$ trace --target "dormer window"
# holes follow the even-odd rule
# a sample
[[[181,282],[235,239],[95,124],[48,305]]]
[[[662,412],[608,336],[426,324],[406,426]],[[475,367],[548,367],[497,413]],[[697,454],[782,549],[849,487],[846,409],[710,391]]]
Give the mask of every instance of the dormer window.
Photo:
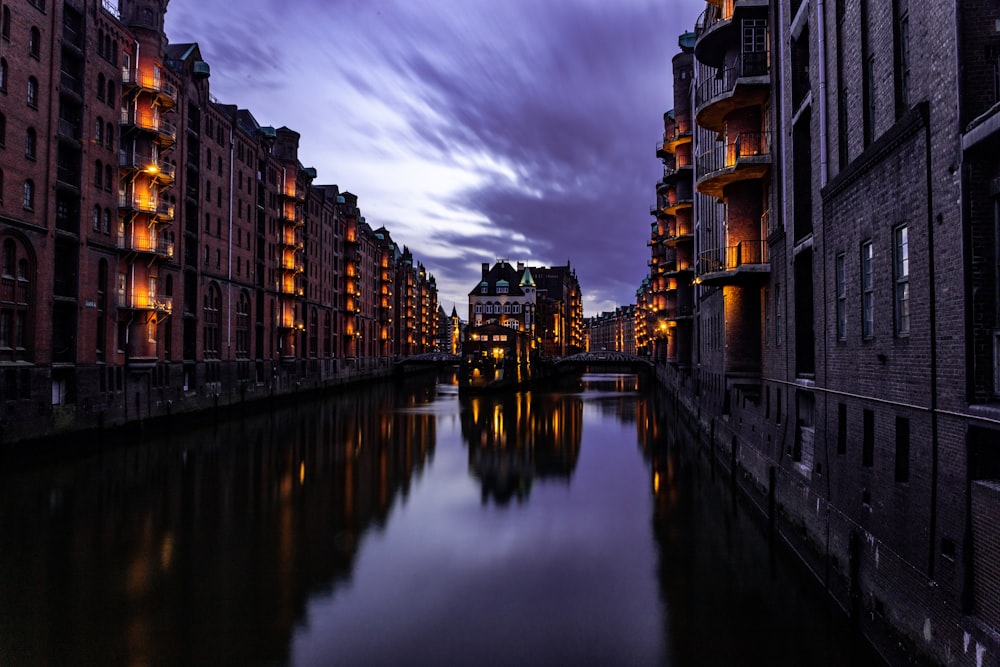
[[[500,294],[504,294],[508,293],[508,287],[504,286],[498,286],[497,289],[497,293]]]

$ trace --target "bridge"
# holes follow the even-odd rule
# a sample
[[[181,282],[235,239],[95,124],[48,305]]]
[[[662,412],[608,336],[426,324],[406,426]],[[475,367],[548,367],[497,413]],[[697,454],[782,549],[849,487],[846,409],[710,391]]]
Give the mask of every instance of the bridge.
[[[442,366],[460,363],[461,356],[443,352],[431,352],[421,354],[399,357],[395,362],[395,366],[400,367],[408,365],[429,366],[427,365]]]
[[[590,351],[559,358],[554,361],[554,368],[562,372],[579,369],[586,369],[618,372],[641,373],[652,373],[656,367],[649,359],[616,351]]]

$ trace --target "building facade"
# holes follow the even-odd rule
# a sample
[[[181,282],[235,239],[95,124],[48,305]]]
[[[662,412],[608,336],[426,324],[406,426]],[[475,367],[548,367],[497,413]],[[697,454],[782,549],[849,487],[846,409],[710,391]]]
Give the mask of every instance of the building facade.
[[[692,280],[692,356],[689,368],[668,358],[662,374],[689,405],[698,406],[713,435],[713,447],[745,492],[758,497],[785,540],[793,545],[880,649],[949,664],[996,664],[1000,659],[1000,549],[994,527],[1000,515],[1000,394],[998,228],[998,66],[1000,9],[983,3],[930,0],[911,13],[907,1],[838,0],[831,2],[720,0],[707,3],[692,36],[681,36],[679,57],[693,55],[691,81],[674,64],[675,122],[684,115],[685,94],[693,112],[693,236],[696,262]],[[659,232],[663,199],[655,209],[653,264],[663,262]],[[660,156],[668,161],[680,155],[665,142]],[[653,274],[654,313],[660,303]]]
[[[3,254],[0,292],[0,366],[4,441],[145,418],[216,402],[219,396],[266,392],[331,379],[345,370],[402,353],[390,335],[397,320],[393,295],[397,259],[360,216],[356,195],[316,183],[317,172],[299,162],[300,134],[288,128],[261,126],[249,111],[215,101],[209,89],[210,69],[197,44],[169,44],[163,29],[167,0],[133,0],[119,4],[93,0],[4,0],[0,12],[0,242]],[[420,264],[414,280],[419,307],[413,319],[414,349],[434,349],[436,334],[436,286],[434,280]]]

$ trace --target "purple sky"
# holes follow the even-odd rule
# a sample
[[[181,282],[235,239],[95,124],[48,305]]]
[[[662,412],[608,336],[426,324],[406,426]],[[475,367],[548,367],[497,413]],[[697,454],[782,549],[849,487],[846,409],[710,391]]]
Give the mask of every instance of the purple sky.
[[[318,169],[318,183],[334,183],[358,195],[363,214],[373,227],[385,225],[398,243],[407,244],[437,280],[440,303],[448,312],[455,303],[461,313],[480,274],[480,264],[500,258],[540,265],[573,265],[581,282],[586,316],[633,302],[636,289],[647,272],[649,212],[662,171],[653,146],[662,133],[662,113],[672,106],[670,59],[677,51],[677,35],[691,29],[705,2],[697,0],[298,0],[246,0],[236,3],[213,0],[170,0],[166,29],[171,43],[196,41],[212,69],[211,90],[220,101],[249,109],[262,125],[287,126],[301,133],[300,161]]]

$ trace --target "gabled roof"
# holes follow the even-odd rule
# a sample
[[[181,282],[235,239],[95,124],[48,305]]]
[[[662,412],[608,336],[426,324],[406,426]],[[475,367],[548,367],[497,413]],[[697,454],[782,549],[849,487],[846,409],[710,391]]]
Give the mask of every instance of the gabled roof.
[[[516,268],[506,261],[498,261],[486,273],[470,292],[468,296],[494,296],[500,294],[507,296],[523,296],[524,292],[521,288],[523,284],[523,269]],[[503,292],[498,292],[497,287],[505,288]],[[482,291],[485,286],[486,292]]]

